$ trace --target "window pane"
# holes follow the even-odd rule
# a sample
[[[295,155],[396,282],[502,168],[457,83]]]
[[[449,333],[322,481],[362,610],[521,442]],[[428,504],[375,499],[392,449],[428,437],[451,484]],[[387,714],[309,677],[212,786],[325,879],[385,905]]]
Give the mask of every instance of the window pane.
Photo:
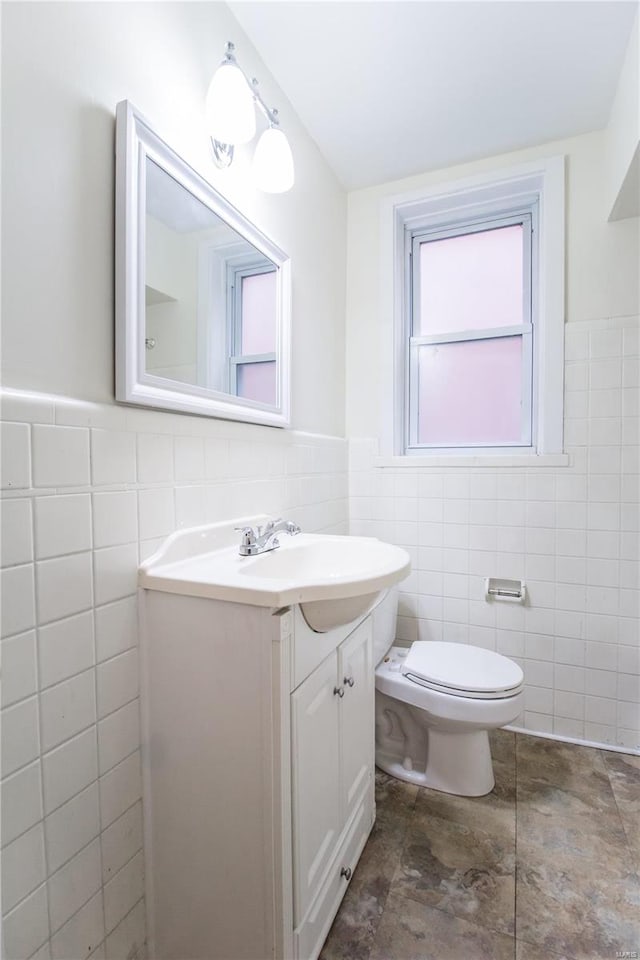
[[[242,278],[242,327],[240,352],[244,355],[276,352],[276,270]]]
[[[522,352],[522,337],[515,336],[418,347],[418,442],[422,444],[451,444],[461,446],[480,443],[498,445],[521,440]]]
[[[272,361],[252,363],[237,364],[237,396],[275,406],[277,400],[276,379],[276,361]]]
[[[432,335],[470,329],[480,329],[521,324],[523,320],[523,229],[521,225],[505,227],[439,240],[424,242],[420,245],[420,297],[419,314],[414,321],[420,329],[414,329],[414,335]]]

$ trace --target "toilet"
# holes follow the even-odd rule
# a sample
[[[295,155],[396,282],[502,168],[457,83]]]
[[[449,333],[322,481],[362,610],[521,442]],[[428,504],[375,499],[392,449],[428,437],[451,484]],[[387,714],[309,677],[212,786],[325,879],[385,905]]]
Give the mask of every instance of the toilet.
[[[523,709],[523,672],[517,664],[500,654],[467,644],[417,640],[409,648],[394,645],[398,594],[397,588],[391,588],[373,611],[373,636],[375,672],[375,713],[376,721],[375,762],[378,767],[396,778],[444,792],[464,796],[482,796],[493,790],[494,779],[488,731],[513,722]]]

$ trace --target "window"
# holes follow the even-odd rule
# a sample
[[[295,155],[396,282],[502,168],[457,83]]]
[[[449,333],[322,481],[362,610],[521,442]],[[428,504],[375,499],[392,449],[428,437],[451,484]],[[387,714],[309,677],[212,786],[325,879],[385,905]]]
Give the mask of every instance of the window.
[[[230,312],[229,392],[242,398],[273,405],[277,402],[276,361],[277,322],[276,317],[277,292],[276,287],[277,275],[274,267],[267,268],[262,264],[229,269],[228,285]]]
[[[564,357],[564,158],[560,157],[426,189],[418,194],[386,200],[383,213],[382,307],[389,348],[383,357],[383,387],[394,400],[383,409],[382,454],[417,458],[490,455],[520,457],[561,454]]]
[[[448,229],[411,230],[407,266],[411,282],[410,333],[408,343],[408,447],[412,449],[467,448],[506,446],[530,447],[532,434],[533,332],[531,291],[532,283],[532,224],[535,208],[522,213],[457,225]]]

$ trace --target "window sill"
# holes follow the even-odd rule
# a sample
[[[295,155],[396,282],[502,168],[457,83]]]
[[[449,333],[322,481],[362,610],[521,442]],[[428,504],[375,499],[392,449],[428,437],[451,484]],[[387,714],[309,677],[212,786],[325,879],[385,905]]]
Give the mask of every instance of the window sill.
[[[570,465],[569,454],[523,454],[519,455],[501,454],[495,455],[443,455],[425,456],[381,456],[374,458],[374,467],[381,468],[422,468],[426,467],[441,468],[453,468],[457,467],[472,468],[496,468],[503,467],[530,468],[543,467],[547,468],[566,467]]]

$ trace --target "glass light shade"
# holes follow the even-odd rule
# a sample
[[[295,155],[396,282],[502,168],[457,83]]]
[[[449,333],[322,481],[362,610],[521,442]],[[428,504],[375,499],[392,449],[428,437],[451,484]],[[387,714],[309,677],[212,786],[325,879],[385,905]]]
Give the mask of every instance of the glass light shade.
[[[241,70],[232,62],[221,64],[213,77],[206,98],[205,110],[209,133],[217,141],[232,145],[241,144],[249,141],[255,136],[256,122],[253,94]]]
[[[280,193],[288,190],[294,185],[294,169],[292,152],[285,134],[277,128],[269,127],[261,136],[257,144],[253,161],[253,168],[256,185],[265,192],[272,193]]]

